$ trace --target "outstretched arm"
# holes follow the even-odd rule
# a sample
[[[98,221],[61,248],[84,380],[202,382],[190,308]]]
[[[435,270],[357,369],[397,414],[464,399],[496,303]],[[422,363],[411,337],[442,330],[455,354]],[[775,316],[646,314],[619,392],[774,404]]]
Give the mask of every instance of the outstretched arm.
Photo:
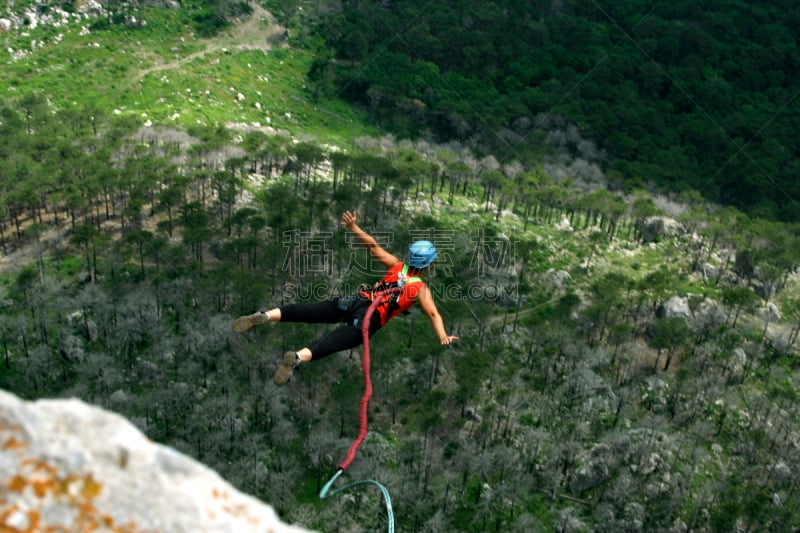
[[[460,338],[456,336],[448,335],[445,329],[442,317],[438,312],[429,288],[425,286],[420,290],[419,299],[420,305],[423,311],[428,317],[442,345],[447,345]]]
[[[366,248],[375,259],[388,268],[392,267],[398,263],[399,259],[381,247],[374,238],[357,225],[357,216],[355,211],[345,211],[342,216],[341,224],[354,233],[360,244]]]

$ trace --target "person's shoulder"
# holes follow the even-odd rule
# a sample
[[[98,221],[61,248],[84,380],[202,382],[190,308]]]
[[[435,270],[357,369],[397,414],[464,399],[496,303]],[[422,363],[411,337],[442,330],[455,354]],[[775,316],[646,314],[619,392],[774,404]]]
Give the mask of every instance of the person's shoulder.
[[[424,294],[429,294],[430,292],[427,285],[423,280],[419,279],[420,280],[415,280],[407,284],[407,289],[409,293],[415,300]]]
[[[392,265],[387,265],[387,274],[402,270],[403,268],[404,263],[402,261],[398,260],[397,262]]]

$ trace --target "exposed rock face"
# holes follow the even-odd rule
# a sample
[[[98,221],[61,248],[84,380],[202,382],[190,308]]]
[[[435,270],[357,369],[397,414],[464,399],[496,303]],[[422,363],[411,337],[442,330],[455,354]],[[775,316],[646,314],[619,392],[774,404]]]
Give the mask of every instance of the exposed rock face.
[[[79,533],[93,531],[143,533],[249,532],[298,533],[306,530],[282,524],[272,508],[251,497],[239,492],[213,471],[168,447],[151,442],[124,418],[76,400],[45,400],[26,402],[0,389],[0,530],[5,532],[64,531]]]

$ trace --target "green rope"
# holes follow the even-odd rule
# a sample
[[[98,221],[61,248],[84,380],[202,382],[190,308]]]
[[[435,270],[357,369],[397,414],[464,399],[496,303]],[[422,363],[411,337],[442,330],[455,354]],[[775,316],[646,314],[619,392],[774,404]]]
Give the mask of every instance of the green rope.
[[[394,516],[391,502],[391,498],[388,489],[383,485],[377,481],[373,480],[364,480],[356,481],[334,490],[330,491],[331,487],[338,477],[345,471],[340,468],[329,481],[325,485],[320,493],[320,499],[325,499],[328,495],[332,496],[356,486],[370,484],[377,486],[383,495],[387,511],[388,521],[388,533],[394,533]]]

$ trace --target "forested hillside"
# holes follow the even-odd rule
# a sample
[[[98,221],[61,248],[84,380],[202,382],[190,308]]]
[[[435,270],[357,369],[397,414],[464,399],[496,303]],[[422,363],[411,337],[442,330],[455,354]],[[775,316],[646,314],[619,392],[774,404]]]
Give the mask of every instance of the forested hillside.
[[[0,99],[0,387],[27,398],[73,395],[124,414],[154,440],[176,447],[215,469],[239,488],[275,506],[283,519],[322,531],[381,531],[388,525],[378,492],[366,487],[321,502],[317,495],[358,432],[358,405],[362,390],[359,349],[303,366],[283,389],[273,386],[272,375],[283,351],[304,346],[325,328],[272,323],[238,336],[230,329],[235,316],[287,302],[317,300],[378,279],[381,273],[338,223],[342,210],[356,209],[360,224],[398,256],[416,238],[433,240],[441,255],[428,281],[449,331],[461,340],[442,348],[420,310],[396,318],[373,338],[370,432],[347,476],[379,479],[391,492],[399,532],[545,531],[787,531],[800,522],[798,335],[800,331],[800,242],[797,224],[766,220],[686,194],[678,202],[641,188],[609,191],[598,146],[557,116],[536,124],[536,144],[508,159],[459,141],[403,140],[379,133],[366,117],[337,101],[325,101],[315,79],[304,83],[314,52],[293,48],[291,19],[279,11],[277,22],[290,25],[288,46],[268,22],[275,43],[235,47],[236,29],[251,19],[230,22],[235,31],[205,41],[194,36],[196,21],[183,12],[143,7],[144,26],[124,17],[80,35],[85,20],[60,28],[18,28],[3,35],[4,44],[25,42],[29,31],[44,43],[5,63],[0,82],[11,94]],[[427,119],[408,113],[408,124]]]
[[[27,397],[72,395],[115,409],[135,421],[148,435],[199,458],[243,489],[275,505],[285,518],[323,530],[376,529],[385,518],[375,513],[378,495],[365,492],[320,504],[315,495],[355,435],[361,386],[358,353],[341,354],[303,368],[285,390],[270,383],[279,354],[315,338],[319,328],[281,324],[236,337],[230,330],[234,316],[286,301],[309,301],[378,277],[336,223],[342,209],[357,208],[365,225],[398,254],[415,237],[435,240],[443,256],[430,283],[449,328],[463,340],[443,350],[419,313],[398,319],[374,338],[371,431],[351,474],[378,478],[391,489],[402,531],[486,531],[666,529],[729,530],[736,526],[782,530],[797,522],[797,337],[800,315],[796,274],[797,239],[782,226],[757,224],[734,212],[692,213],[684,221],[691,233],[663,233],[650,227],[658,210],[647,195],[626,206],[601,192],[589,194],[551,184],[515,202],[479,184],[480,164],[469,171],[469,153],[363,141],[346,154],[255,132],[236,142],[218,132],[197,130],[198,138],[157,130],[130,130],[114,121],[68,125],[46,113],[31,129],[18,102],[7,101],[2,109],[4,214],[0,344],[4,361],[0,386]],[[24,179],[8,179],[12,170],[26,169]]]
[[[340,0],[323,2],[318,10],[301,9],[296,1],[272,0],[271,5],[299,28],[313,28],[313,32],[297,31],[298,41],[312,44],[321,36],[329,53],[320,55],[310,72],[324,94],[342,96],[369,109],[375,121],[409,135],[432,132],[442,139],[473,140],[501,155],[501,161],[535,155],[536,137],[530,135],[542,115],[560,114],[576,124],[607,153],[606,170],[617,186],[628,190],[648,183],[667,191],[699,190],[706,199],[735,206],[753,216],[800,220],[796,129],[800,108],[799,47],[800,3],[784,0],[768,0],[756,2],[679,0],[667,2],[545,0],[525,2],[497,1],[431,2],[424,0],[369,2]]]

